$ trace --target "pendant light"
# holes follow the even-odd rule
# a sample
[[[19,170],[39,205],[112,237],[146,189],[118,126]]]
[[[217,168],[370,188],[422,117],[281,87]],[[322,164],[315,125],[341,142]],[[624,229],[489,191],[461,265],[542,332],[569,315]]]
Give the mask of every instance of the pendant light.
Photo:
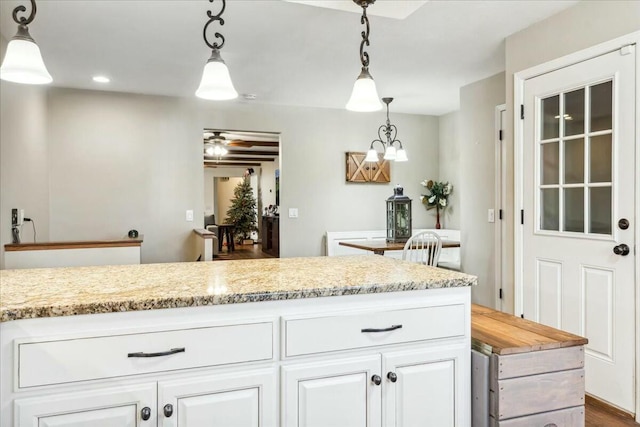
[[[369,54],[364,51],[364,47],[370,45],[369,38],[370,29],[369,22],[366,12],[368,6],[374,3],[376,0],[352,0],[357,4],[362,7],[363,13],[360,24],[365,25],[365,30],[361,32],[362,40],[360,44],[360,58],[362,66],[361,72],[356,81],[350,98],[346,106],[347,110],[362,112],[368,112],[377,111],[382,108],[377,92],[375,83],[368,69],[369,61]]]
[[[207,38],[207,30],[209,25],[215,21],[219,21],[220,26],[224,25],[224,19],[221,17],[226,7],[226,0],[222,0],[221,9],[217,15],[213,15],[211,11],[207,11],[208,20],[203,29],[203,37],[206,45],[212,49],[211,55],[204,68],[200,84],[196,92],[196,96],[204,99],[215,100],[228,100],[237,98],[238,94],[233,86],[228,69],[220,54],[220,50],[223,46],[225,42],[224,36],[217,32],[213,35],[221,41],[212,43]],[[209,0],[212,4],[214,0]]]
[[[365,162],[378,162],[379,160],[378,152],[374,149],[374,143],[378,142],[382,145],[384,153],[383,159],[388,160],[393,160],[397,162],[404,162],[409,160],[400,140],[396,139],[397,133],[397,126],[390,124],[389,113],[389,105],[394,99],[389,97],[381,99],[386,104],[387,114],[386,124],[381,126],[378,131],[379,138],[372,141],[369,149],[365,158]]]
[[[22,17],[18,18],[17,14],[26,12],[26,7],[21,5],[15,8],[12,15],[14,20],[18,25],[18,31],[8,44],[4,59],[0,69],[0,79],[12,82],[26,84],[46,84],[51,83],[53,79],[47,70],[42,58],[39,48],[29,33],[28,26],[34,19],[37,11],[35,0],[31,0],[31,14],[27,17]]]

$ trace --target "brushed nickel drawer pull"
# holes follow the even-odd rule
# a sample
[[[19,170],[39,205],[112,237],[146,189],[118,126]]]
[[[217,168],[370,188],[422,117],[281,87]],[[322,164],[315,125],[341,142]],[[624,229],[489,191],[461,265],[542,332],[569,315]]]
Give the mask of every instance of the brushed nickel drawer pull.
[[[386,332],[395,330],[403,328],[402,327],[401,323],[400,325],[393,325],[387,328],[378,329],[376,328],[369,328],[361,329],[362,334],[363,333],[373,333]]]
[[[174,348],[168,351],[155,353],[135,352],[137,353],[128,353],[127,357],[132,358],[139,358],[160,357],[185,352],[185,348],[183,347],[181,348]]]

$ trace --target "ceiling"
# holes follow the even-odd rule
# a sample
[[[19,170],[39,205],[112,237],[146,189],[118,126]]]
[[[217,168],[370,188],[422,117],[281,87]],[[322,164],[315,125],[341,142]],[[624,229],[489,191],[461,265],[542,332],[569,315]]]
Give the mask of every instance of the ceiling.
[[[217,12],[220,1],[190,0],[175,1],[123,0],[39,0],[36,19],[30,26],[30,32],[38,43],[56,86],[188,97],[192,97],[199,83],[203,67],[210,53],[201,36],[208,9]],[[425,1],[404,19],[375,16],[374,9],[399,0],[378,0],[369,10],[371,28],[369,53],[371,58],[370,70],[377,84],[379,95],[395,97],[392,112],[439,115],[458,109],[460,87],[504,70],[504,37],[571,6],[577,1]],[[235,87],[240,94],[256,94],[256,100],[239,99],[229,102],[336,108],[343,109],[359,71],[360,19],[356,13],[280,0],[228,0],[222,28],[210,25],[210,34],[219,31],[227,38],[221,53],[230,70]],[[7,40],[14,36],[17,27],[10,17],[13,8],[28,1],[2,0],[0,4],[0,31]],[[92,81],[92,77],[99,74],[111,77],[111,83],[101,85]]]
[[[209,168],[226,167],[255,167],[260,166],[262,162],[275,162],[279,154],[279,134],[275,133],[263,132],[234,131],[218,129],[204,129],[203,136],[205,149],[216,140],[228,150],[228,153],[220,158],[204,154],[204,166]]]

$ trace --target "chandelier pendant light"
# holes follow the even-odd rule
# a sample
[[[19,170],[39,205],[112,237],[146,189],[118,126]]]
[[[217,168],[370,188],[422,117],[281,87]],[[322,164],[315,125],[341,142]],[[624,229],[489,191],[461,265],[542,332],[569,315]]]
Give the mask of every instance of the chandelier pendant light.
[[[39,48],[29,33],[28,26],[34,19],[37,11],[35,0],[31,0],[31,12],[27,18],[23,16],[18,18],[17,14],[26,12],[26,7],[22,5],[15,8],[12,13],[13,19],[18,25],[18,31],[8,44],[4,60],[0,68],[0,79],[12,82],[26,84],[46,84],[51,83],[53,79],[47,70],[41,55]]]
[[[212,43],[207,39],[207,29],[211,23],[218,21],[221,26],[225,24],[222,15],[226,7],[226,0],[222,0],[221,10],[215,16],[210,10],[206,12],[209,19],[203,28],[203,37],[206,45],[212,49],[211,55],[204,68],[200,84],[196,92],[196,96],[204,99],[215,100],[228,100],[237,98],[238,94],[234,87],[227,67],[220,54],[220,50],[223,46],[225,42],[225,38],[221,33],[215,32],[214,37],[220,40]],[[209,0],[212,4],[214,0]]]
[[[397,133],[397,126],[390,124],[389,113],[389,105],[394,99],[386,97],[381,100],[386,104],[387,112],[386,124],[381,126],[378,131],[378,139],[373,140],[365,158],[366,162],[379,162],[379,157],[378,153],[374,147],[374,143],[380,143],[382,146],[385,160],[393,160],[397,162],[404,162],[409,160],[400,140],[396,139]]]
[[[370,30],[369,20],[366,13],[367,7],[375,2],[375,0],[352,0],[357,4],[362,7],[363,11],[360,24],[365,25],[365,30],[361,32],[362,40],[360,44],[360,58],[362,66],[361,72],[356,81],[350,98],[346,106],[347,110],[362,112],[368,112],[377,111],[382,108],[382,104],[380,103],[375,83],[368,69],[369,63],[369,54],[364,51],[365,45],[370,46],[369,38]]]
[[[221,132],[216,131],[212,133],[205,133],[205,152],[208,156],[215,157],[217,162],[218,161],[229,152],[225,147],[227,141],[225,137],[221,136]],[[211,134],[210,138],[206,137]]]

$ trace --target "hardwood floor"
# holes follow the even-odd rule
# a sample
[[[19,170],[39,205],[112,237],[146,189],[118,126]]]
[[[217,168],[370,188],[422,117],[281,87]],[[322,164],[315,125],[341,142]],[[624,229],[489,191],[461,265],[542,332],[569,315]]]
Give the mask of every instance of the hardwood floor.
[[[585,421],[585,427],[640,427],[640,424],[635,423],[631,415],[605,404],[587,395],[585,408],[586,412]]]
[[[227,248],[223,246],[223,251],[216,255],[214,261],[216,261],[250,259],[272,258],[274,257],[261,251],[261,244],[247,245],[235,245],[235,250],[231,252],[227,252]]]

